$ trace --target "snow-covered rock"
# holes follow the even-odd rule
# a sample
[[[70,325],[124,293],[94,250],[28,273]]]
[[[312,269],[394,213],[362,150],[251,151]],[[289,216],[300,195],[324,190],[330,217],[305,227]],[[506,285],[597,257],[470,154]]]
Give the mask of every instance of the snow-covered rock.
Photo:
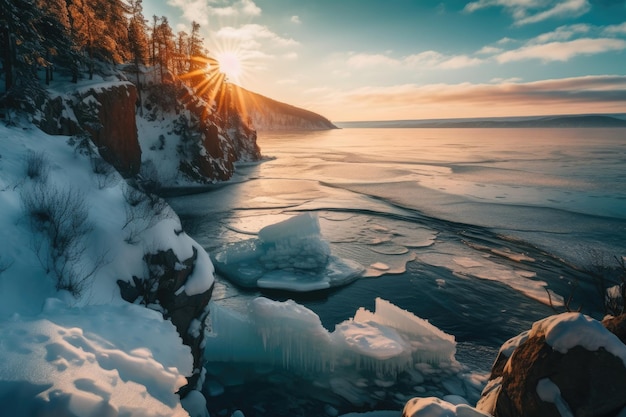
[[[500,353],[503,358],[509,355],[503,368],[498,360],[476,409],[492,414],[496,417],[513,416],[535,417],[596,416],[617,415],[626,405],[624,390],[626,383],[626,346],[599,322],[580,313],[566,313],[546,318],[533,324],[532,329],[506,343]]]

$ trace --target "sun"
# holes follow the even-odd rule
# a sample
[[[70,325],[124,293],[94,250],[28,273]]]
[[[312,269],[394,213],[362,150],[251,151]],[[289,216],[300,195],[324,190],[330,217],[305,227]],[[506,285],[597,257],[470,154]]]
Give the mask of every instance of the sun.
[[[228,82],[239,83],[243,75],[243,65],[242,60],[238,54],[233,51],[224,51],[216,54],[216,58],[218,62],[219,66],[219,71],[226,76]]]

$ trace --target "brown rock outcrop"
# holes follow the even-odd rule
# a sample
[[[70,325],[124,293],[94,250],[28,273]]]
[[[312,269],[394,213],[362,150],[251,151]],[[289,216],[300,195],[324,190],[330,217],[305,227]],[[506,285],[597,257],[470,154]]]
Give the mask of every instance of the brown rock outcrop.
[[[562,417],[565,409],[575,417],[604,417],[617,416],[626,405],[626,367],[624,363],[626,356],[626,347],[596,321],[567,313],[562,320],[576,320],[576,325],[569,328],[564,326],[552,334],[545,334],[553,328],[535,324],[527,338],[515,349],[502,368],[502,359],[496,362],[489,382],[476,407],[480,411],[489,413],[497,417]],[[555,342],[554,337],[560,337],[560,341]],[[587,349],[591,344],[595,349]],[[556,317],[557,325],[560,318]]]
[[[66,96],[59,96],[48,100],[41,106],[42,110],[39,118],[36,122],[39,128],[51,135],[75,135],[82,132],[88,133],[103,159],[112,165],[125,177],[130,177],[138,173],[141,165],[141,149],[139,144],[135,116],[135,109],[137,94],[135,86],[129,82],[118,82],[97,85],[77,90]]]
[[[626,313],[615,317],[609,316],[603,319],[602,323],[609,331],[617,336],[622,342],[626,344]]]
[[[137,92],[135,86],[129,82],[125,82],[103,88],[91,88],[78,93],[81,102],[77,106],[88,105],[88,113],[76,112],[79,123],[90,135],[93,142],[98,148],[99,152],[103,159],[112,165],[125,177],[136,175],[139,171],[141,163],[141,149],[139,144],[135,116],[135,107],[137,99]],[[96,106],[90,105],[90,100],[95,100]],[[94,123],[93,117],[97,117],[98,123]]]

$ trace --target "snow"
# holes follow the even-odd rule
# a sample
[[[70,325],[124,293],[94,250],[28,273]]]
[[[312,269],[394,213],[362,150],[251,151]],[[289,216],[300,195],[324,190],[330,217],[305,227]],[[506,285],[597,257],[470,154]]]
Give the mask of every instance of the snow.
[[[305,213],[262,228],[258,233],[258,238],[245,240],[230,245],[213,255],[213,262],[218,271],[240,286],[303,292],[315,291],[348,284],[358,278],[364,270],[362,266],[353,261],[332,256],[329,244],[321,238],[319,222],[317,216],[311,213]]]
[[[488,417],[489,415],[481,412],[465,404],[454,405],[438,398],[430,397],[425,398],[415,398],[409,401],[405,406],[402,415],[408,417]]]
[[[188,413],[190,417],[210,417],[210,416],[206,407],[206,400],[204,396],[198,391],[194,391],[189,392],[189,393],[181,402],[184,408]]]
[[[509,358],[511,357],[515,349],[525,342],[529,336],[529,330],[523,332],[518,335],[513,337],[504,343],[498,352]]]
[[[559,387],[548,378],[544,378],[538,381],[536,390],[538,395],[541,400],[552,403],[555,405],[561,417],[574,417],[574,416],[569,406],[562,397]]]
[[[184,345],[171,322],[164,320],[162,314],[122,300],[117,280],[131,280],[133,276],[146,277],[147,269],[143,257],[147,253],[171,249],[181,261],[190,257],[197,251],[197,262],[183,289],[189,295],[202,293],[214,285],[213,266],[206,251],[183,232],[178,216],[165,204],[162,215],[153,220],[150,215],[133,219],[126,227],[129,204],[124,196],[130,188],[114,170],[105,180],[93,171],[89,158],[70,146],[67,136],[50,136],[23,122],[24,126],[12,127],[0,126],[2,145],[0,149],[0,284],[0,358],[0,407],[13,416],[27,416],[40,414],[95,416],[108,415],[147,416],[187,416],[176,393],[192,372],[192,356],[189,348]],[[42,190],[52,196],[72,190],[84,203],[88,231],[79,237],[80,255],[74,262],[65,265],[67,274],[74,273],[80,286],[73,294],[57,288],[57,277],[45,267],[56,258],[49,254],[49,239],[45,227],[38,228],[26,211],[23,197],[34,190]],[[26,170],[28,156],[34,153],[43,155],[43,175],[29,177]],[[105,88],[116,83],[100,80],[100,84],[90,84],[89,88]],[[197,394],[196,399],[187,401],[194,410],[199,403]],[[131,232],[135,235],[130,244],[127,238]]]
[[[74,415],[87,416],[116,415],[151,416],[186,416],[175,392],[186,383],[185,375],[191,374],[192,362],[189,348],[184,346],[173,325],[158,313],[136,305],[69,307],[59,299],[49,299],[42,313],[33,317],[16,317],[0,322],[0,332],[3,336],[0,346],[0,382],[0,395],[3,411],[15,416],[23,416],[61,413],[65,408]]]
[[[353,318],[337,324],[334,331],[330,332],[323,327],[317,314],[291,300],[280,302],[258,296],[249,303],[248,314],[243,315],[213,302],[211,303],[210,332],[206,340],[205,353],[206,360],[280,364],[289,369],[309,369],[331,370],[338,366],[351,366],[361,369],[369,369],[383,374],[394,375],[404,370],[410,370],[415,362],[442,363],[454,363],[455,343],[454,338],[412,314],[380,298],[376,298],[376,310],[372,313],[360,307]]]
[[[544,319],[533,324],[529,337],[534,337],[544,336],[547,344],[551,346],[555,350],[559,352],[564,353],[576,346],[580,346],[589,351],[597,351],[601,347],[621,360],[626,367],[626,345],[623,344],[616,335],[608,331],[600,322],[580,313],[564,313],[557,315],[551,316]]]

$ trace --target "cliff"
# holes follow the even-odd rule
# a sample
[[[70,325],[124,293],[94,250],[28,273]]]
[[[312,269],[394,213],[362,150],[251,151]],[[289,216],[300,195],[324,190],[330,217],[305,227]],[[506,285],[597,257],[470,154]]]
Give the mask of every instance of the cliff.
[[[260,159],[261,153],[256,141],[256,131],[243,122],[244,118],[237,108],[223,107],[218,110],[218,103],[199,96],[189,86],[171,76],[164,82],[155,82],[149,69],[143,72],[140,79],[141,91],[120,72],[112,79],[74,84],[67,83],[57,87],[60,91],[50,90],[48,98],[39,104],[33,119],[36,125],[45,132],[52,135],[68,135],[80,142],[84,137],[91,141],[102,158],[111,165],[126,178],[137,177],[158,187],[173,187],[212,183],[229,179],[233,175],[237,161],[254,161]]]
[[[266,130],[325,130],[338,128],[333,123],[324,117],[316,113],[284,103],[269,98],[247,90],[234,84],[229,84],[230,94],[233,98],[243,110],[242,112],[246,119],[250,121],[254,128],[261,131]]]
[[[134,113],[137,94],[135,86],[128,82],[120,81],[115,83],[104,82],[78,87],[68,93],[55,95],[41,105],[40,111],[35,117],[35,121],[39,128],[51,135],[68,135],[73,136],[88,135],[91,140],[104,160],[113,166],[126,178],[138,174],[141,163],[141,149],[139,145]]]
[[[207,184],[228,179],[233,175],[236,161],[255,161],[261,158],[260,150],[256,142],[256,131],[246,124],[238,110],[198,94],[188,85],[173,78],[165,83],[151,82],[151,74],[146,72],[142,74],[144,87],[142,93],[141,108],[137,116],[137,122],[139,129],[139,139],[143,152],[143,162],[142,177],[167,188],[185,187],[195,184]]]

